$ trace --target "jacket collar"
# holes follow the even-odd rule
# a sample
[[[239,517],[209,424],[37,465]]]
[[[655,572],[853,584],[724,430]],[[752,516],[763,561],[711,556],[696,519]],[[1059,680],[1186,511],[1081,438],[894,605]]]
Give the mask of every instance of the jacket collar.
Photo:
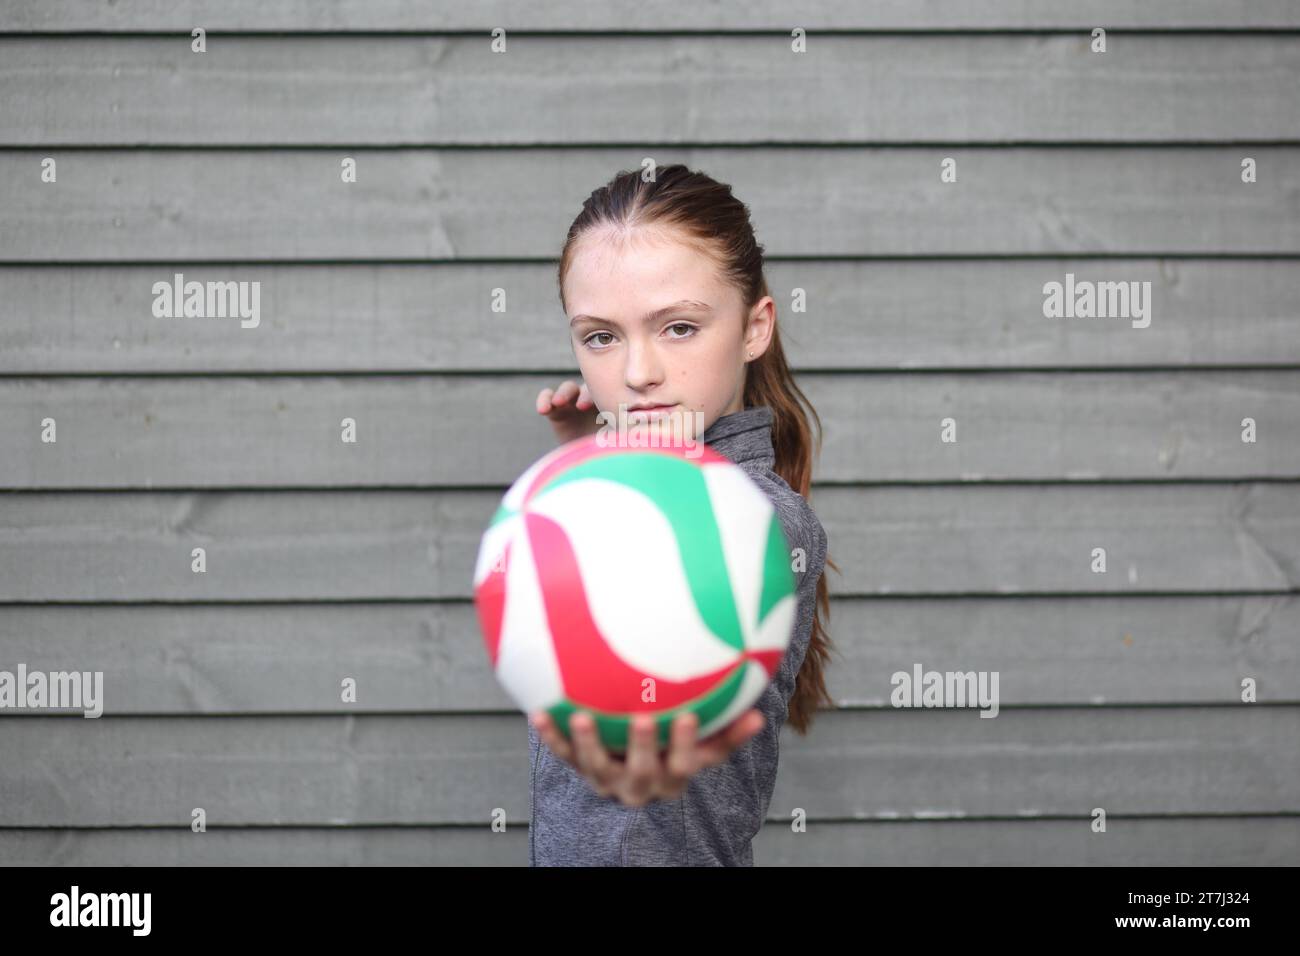
[[[753,406],[720,417],[704,431],[702,440],[714,450],[738,464],[745,462],[757,462],[771,469],[775,462],[774,451],[771,438],[773,411],[769,406]]]

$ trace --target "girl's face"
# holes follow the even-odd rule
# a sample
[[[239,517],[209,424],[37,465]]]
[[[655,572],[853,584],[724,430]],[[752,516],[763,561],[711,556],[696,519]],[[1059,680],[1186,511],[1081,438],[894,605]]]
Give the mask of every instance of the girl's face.
[[[585,384],[597,409],[618,416],[622,405],[630,423],[637,420],[636,409],[660,405],[650,427],[684,429],[677,433],[697,439],[719,417],[742,409],[746,363],[760,357],[769,345],[775,317],[773,298],[764,296],[749,312],[748,328],[739,291],[717,275],[715,261],[669,228],[644,228],[632,230],[593,229],[576,244],[564,285],[564,298],[569,312],[571,339]]]

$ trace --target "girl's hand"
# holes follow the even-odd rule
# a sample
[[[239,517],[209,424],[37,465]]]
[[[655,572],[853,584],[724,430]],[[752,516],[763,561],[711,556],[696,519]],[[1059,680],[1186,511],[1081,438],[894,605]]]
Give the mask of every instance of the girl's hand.
[[[698,719],[694,714],[682,713],[673,721],[669,751],[664,754],[657,753],[654,731],[654,718],[647,714],[639,714],[633,719],[627,756],[611,755],[600,743],[593,718],[587,712],[574,712],[569,721],[572,741],[565,739],[545,711],[536,711],[529,718],[542,741],[557,756],[574,766],[599,795],[612,797],[629,806],[640,807],[656,799],[674,799],[681,795],[691,776],[702,769],[719,764],[763,727],[766,719],[760,710],[752,708],[722,730],[703,741],[695,741]]]
[[[548,417],[552,425],[558,443],[563,444],[574,439],[594,434],[599,431],[600,423],[596,415],[595,406],[584,383],[581,387],[572,380],[565,380],[556,389],[544,388],[537,397],[536,406],[538,414]]]

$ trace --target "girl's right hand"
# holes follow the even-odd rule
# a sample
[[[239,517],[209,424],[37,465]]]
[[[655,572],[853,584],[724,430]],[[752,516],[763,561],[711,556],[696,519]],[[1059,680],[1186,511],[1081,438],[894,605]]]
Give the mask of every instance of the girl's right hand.
[[[575,439],[594,434],[599,431],[600,425],[592,399],[585,384],[580,386],[572,380],[565,380],[556,389],[544,388],[537,397],[536,404],[537,413],[550,419],[558,445]]]
[[[678,799],[697,771],[720,764],[764,727],[767,719],[761,710],[753,707],[726,727],[702,741],[697,740],[698,716],[693,713],[677,714],[671,726],[669,748],[663,752],[657,747],[653,718],[646,714],[637,714],[632,723],[626,754],[611,755],[601,743],[594,720],[588,712],[574,711],[569,718],[570,738],[563,737],[554,721],[544,709],[530,713],[529,718],[541,741],[552,753],[572,766],[600,796],[613,798],[628,806],[643,806],[652,801]]]

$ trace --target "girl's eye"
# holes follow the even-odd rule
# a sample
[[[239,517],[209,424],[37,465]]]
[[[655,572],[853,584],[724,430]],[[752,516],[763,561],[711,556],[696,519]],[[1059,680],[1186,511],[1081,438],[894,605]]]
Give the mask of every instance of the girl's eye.
[[[592,332],[584,341],[584,344],[590,347],[604,347],[612,343],[614,335],[606,331]],[[670,338],[683,338],[688,337],[696,331],[695,327],[688,323],[675,323],[667,327],[670,330],[682,330],[680,334],[669,335]],[[606,341],[598,341],[604,336]]]

